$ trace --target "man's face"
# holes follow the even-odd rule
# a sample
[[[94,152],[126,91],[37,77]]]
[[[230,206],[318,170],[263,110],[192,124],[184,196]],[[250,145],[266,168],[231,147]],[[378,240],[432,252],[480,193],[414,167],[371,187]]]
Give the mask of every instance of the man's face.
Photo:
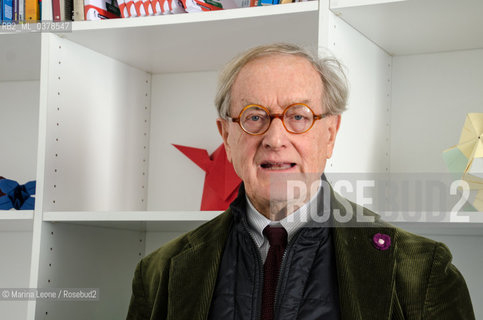
[[[285,190],[277,193],[270,189],[270,180],[291,173],[315,173],[318,178],[324,170],[327,159],[331,157],[336,135],[340,121],[340,116],[330,116],[321,120],[317,120],[309,131],[301,134],[293,134],[286,131],[280,119],[275,118],[267,132],[257,136],[247,134],[240,128],[239,123],[218,119],[217,124],[224,141],[228,158],[232,163],[236,172],[244,182],[247,195],[258,210],[271,201],[287,201],[287,195]],[[327,112],[323,108],[322,100],[323,96],[323,89],[320,76],[310,63],[301,57],[277,54],[259,58],[246,64],[239,73],[232,87],[230,117],[237,117],[242,109],[249,104],[263,105],[272,113],[281,114],[286,107],[294,103],[306,103],[317,115]]]

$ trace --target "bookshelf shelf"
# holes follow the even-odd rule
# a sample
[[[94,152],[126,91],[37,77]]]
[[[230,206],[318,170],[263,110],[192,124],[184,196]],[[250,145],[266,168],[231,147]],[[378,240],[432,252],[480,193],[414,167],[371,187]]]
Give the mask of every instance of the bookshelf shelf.
[[[25,210],[17,211],[13,210],[9,211],[4,211],[0,210],[0,232],[31,232],[33,229],[33,218],[34,212],[30,210]]]
[[[121,212],[76,212],[70,211],[68,212],[45,212],[43,218],[43,222],[67,223],[78,224],[101,227],[139,231],[154,231],[158,232],[167,231],[187,232],[219,215],[221,211],[155,211]]]
[[[331,0],[331,7],[332,11],[391,55],[403,55],[483,48],[483,19],[480,18],[483,11],[483,2],[479,0],[460,0],[456,6],[454,0],[389,0],[362,1],[356,0]]]
[[[45,221],[107,221],[209,221],[218,215],[223,211],[140,211],[132,212],[128,211],[122,212],[89,212],[83,211],[79,212],[69,211],[64,212],[44,212],[43,219]]]
[[[155,74],[159,73],[216,70],[226,61],[242,50],[265,42],[267,38],[274,42],[287,41],[309,46],[316,46],[318,34],[318,1],[287,4],[269,7],[244,8],[213,12],[206,12],[126,19],[114,19],[107,21],[84,21],[73,23],[73,32],[62,34],[63,37],[93,50],[140,69]]]
[[[29,220],[33,219],[34,210],[0,210],[0,221],[19,220]]]
[[[209,221],[223,212],[221,211],[142,211],[106,212],[66,211],[64,212],[45,212],[43,216],[43,222],[69,223],[80,224],[118,229],[122,229],[142,231],[173,231],[186,232],[203,223]],[[430,217],[422,215],[419,220],[405,219],[400,213],[397,219],[382,219],[398,227],[404,228],[413,232],[421,234],[454,235],[483,235],[483,213],[478,212],[466,213],[458,213],[457,219],[468,218],[468,221],[454,220],[450,219],[451,213],[439,214],[437,221],[430,221]],[[392,213],[386,213],[389,217]],[[433,220],[435,219],[432,213]]]

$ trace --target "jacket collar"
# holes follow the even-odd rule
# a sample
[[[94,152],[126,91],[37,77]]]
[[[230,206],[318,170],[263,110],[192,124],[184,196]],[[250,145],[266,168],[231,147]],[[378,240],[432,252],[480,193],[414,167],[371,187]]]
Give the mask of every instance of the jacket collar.
[[[333,232],[338,278],[341,318],[354,320],[367,319],[375,320],[390,319],[392,302],[395,283],[395,255],[397,248],[394,228],[377,221],[377,216],[364,208],[364,214],[374,218],[376,223],[356,224],[341,224],[334,220],[335,226]],[[199,228],[188,235],[189,247],[171,260],[170,277],[168,288],[168,319],[206,319],[209,311],[223,249],[234,219],[243,219],[243,211],[246,206],[244,188],[242,183],[237,199],[231,204],[230,208],[213,221]],[[331,213],[336,209],[343,215],[353,213],[353,219],[356,219],[355,208],[362,208],[337,195],[330,187],[331,197]],[[392,245],[386,250],[377,250],[373,244],[373,236],[377,233],[387,234],[392,240]]]

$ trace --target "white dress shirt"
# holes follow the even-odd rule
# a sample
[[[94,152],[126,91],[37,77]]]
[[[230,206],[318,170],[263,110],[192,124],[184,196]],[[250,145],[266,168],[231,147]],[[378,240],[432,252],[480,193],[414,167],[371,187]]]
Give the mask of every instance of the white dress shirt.
[[[288,237],[288,243],[293,237],[297,231],[310,221],[310,216],[309,211],[310,205],[316,201],[322,189],[319,187],[318,191],[311,199],[296,211],[279,221],[274,221],[270,220],[260,213],[252,204],[248,197],[246,197],[247,203],[247,212],[248,230],[252,238],[259,249],[263,263],[265,262],[269,248],[269,243],[267,238],[263,235],[263,231],[267,225],[278,227],[282,226],[287,231]]]

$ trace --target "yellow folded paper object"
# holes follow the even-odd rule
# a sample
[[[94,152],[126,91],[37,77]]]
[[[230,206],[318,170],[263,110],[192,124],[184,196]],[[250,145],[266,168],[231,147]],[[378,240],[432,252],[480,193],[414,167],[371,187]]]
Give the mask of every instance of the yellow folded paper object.
[[[460,139],[458,144],[448,149],[443,152],[443,157],[450,172],[461,174],[461,179],[465,181],[469,184],[470,190],[477,190],[476,196],[473,202],[473,206],[479,211],[483,211],[483,113],[469,113],[466,118],[461,134]]]

